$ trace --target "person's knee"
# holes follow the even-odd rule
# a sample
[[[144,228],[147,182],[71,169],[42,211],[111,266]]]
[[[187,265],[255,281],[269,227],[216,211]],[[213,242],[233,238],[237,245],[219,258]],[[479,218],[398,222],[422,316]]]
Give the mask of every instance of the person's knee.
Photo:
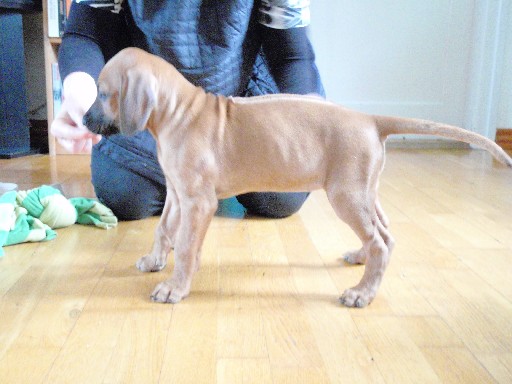
[[[163,208],[165,200],[165,186],[160,185],[128,169],[106,157],[103,153],[93,153],[91,160],[91,168],[92,182],[97,197],[101,202],[112,210],[119,220],[136,220],[160,214]]]
[[[271,218],[284,218],[290,216],[298,211],[302,206],[309,195],[307,192],[293,193],[282,193],[267,192],[263,193],[249,193],[237,196],[237,200],[247,209],[249,213],[260,216]]]
[[[100,202],[109,207],[119,220],[123,221],[144,219],[145,218],[160,214],[163,209],[157,205],[148,203],[152,199],[146,194],[146,200],[139,199],[137,195],[138,194],[128,188],[124,187],[121,189],[105,188],[101,186],[95,186],[96,194]]]

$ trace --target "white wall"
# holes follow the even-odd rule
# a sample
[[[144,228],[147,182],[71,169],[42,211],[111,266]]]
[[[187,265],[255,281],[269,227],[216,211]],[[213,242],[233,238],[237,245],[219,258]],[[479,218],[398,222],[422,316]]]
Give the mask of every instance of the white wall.
[[[311,38],[317,54],[317,62],[329,99],[355,109],[371,113],[399,115],[431,119],[461,126],[475,125],[468,128],[490,136],[494,134],[494,126],[490,131],[478,118],[468,119],[470,106],[479,95],[486,92],[475,91],[475,84],[480,85],[480,79],[473,79],[475,63],[486,62],[487,56],[479,59],[478,55],[491,55],[484,49],[476,52],[475,41],[487,37],[483,26],[491,30],[481,19],[487,22],[494,18],[480,15],[481,9],[495,11],[495,0],[437,0],[423,1],[401,0],[344,0],[328,1],[317,0],[311,2],[312,21]],[[502,87],[501,103],[500,114],[500,123],[510,115],[512,99],[510,88]],[[512,73],[512,63],[509,42],[508,65],[503,71],[504,79]],[[487,111],[475,110],[478,117]],[[512,22],[512,17],[508,16],[508,21]]]
[[[506,9],[507,15],[506,20],[510,21],[506,25],[505,39],[503,46],[504,51],[503,56],[503,71],[501,81],[501,86],[499,98],[500,98],[499,103],[497,121],[497,128],[512,128],[512,6],[510,6]]]

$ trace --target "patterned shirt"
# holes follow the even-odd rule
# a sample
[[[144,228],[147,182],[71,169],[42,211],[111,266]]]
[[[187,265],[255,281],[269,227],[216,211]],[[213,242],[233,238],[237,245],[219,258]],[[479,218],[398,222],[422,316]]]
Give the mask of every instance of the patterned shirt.
[[[310,0],[261,0],[259,7],[259,22],[265,26],[277,29],[287,29],[299,27],[304,27],[310,25],[310,12],[309,10]]]
[[[258,20],[260,24],[276,29],[287,29],[301,27],[307,27],[310,23],[310,9],[309,11],[310,0],[260,0],[258,5],[259,15]],[[121,10],[123,0],[75,0],[75,2],[89,5],[96,8],[110,9],[113,12],[117,13]]]

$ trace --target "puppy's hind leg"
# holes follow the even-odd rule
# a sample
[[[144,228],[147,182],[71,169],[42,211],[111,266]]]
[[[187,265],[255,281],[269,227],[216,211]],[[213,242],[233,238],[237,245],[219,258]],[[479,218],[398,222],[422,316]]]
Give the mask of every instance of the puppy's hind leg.
[[[375,204],[376,212],[381,224],[386,228],[389,226],[389,220],[383,209],[381,205],[378,197],[376,197],[375,202]]]
[[[369,304],[375,296],[382,280],[383,275],[388,263],[393,241],[385,226],[381,223],[375,207],[375,197],[366,190],[348,191],[338,191],[334,188],[327,191],[328,198],[339,218],[348,224],[360,239],[363,247],[358,251],[348,254],[354,256],[356,262],[366,262],[365,270],[362,280],[354,287],[346,290],[340,298],[341,303],[350,307],[363,307]]]
[[[377,220],[378,228],[380,233],[390,252],[391,252],[394,246],[394,241],[387,229],[389,225],[389,221],[377,197],[375,200],[375,209]],[[366,259],[367,253],[363,247],[361,249],[345,253],[343,260],[350,264],[366,264]]]
[[[137,261],[136,266],[141,272],[156,272],[161,270],[166,266],[168,256],[173,246],[180,217],[180,211],[179,202],[175,190],[168,181],[166,199],[159,223],[155,230],[153,246],[150,253],[142,257]]]

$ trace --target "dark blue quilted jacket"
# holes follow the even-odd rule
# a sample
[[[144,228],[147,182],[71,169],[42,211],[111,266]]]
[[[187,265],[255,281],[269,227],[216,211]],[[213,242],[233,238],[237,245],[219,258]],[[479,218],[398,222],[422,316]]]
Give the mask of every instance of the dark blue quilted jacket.
[[[270,74],[260,49],[261,43],[257,20],[257,9],[254,5],[254,0],[189,0],[157,1],[129,0],[123,4],[124,10],[117,14],[80,3],[73,3],[71,12],[63,42],[65,49],[61,50],[59,60],[62,78],[72,71],[81,70],[97,77],[105,59],[107,60],[125,46],[136,46],[162,57],[171,63],[194,84],[201,86],[210,92],[227,95],[256,95],[268,93],[276,93],[278,89]],[[73,44],[68,44],[72,38],[82,38],[79,45],[80,51],[75,53]]]
[[[129,0],[128,24],[134,45],[160,56],[170,62],[193,83],[201,86],[211,92],[227,95],[242,95],[249,88],[249,94],[273,93],[277,90],[259,53],[261,43],[255,30],[257,24],[253,0],[219,0],[155,1]]]

